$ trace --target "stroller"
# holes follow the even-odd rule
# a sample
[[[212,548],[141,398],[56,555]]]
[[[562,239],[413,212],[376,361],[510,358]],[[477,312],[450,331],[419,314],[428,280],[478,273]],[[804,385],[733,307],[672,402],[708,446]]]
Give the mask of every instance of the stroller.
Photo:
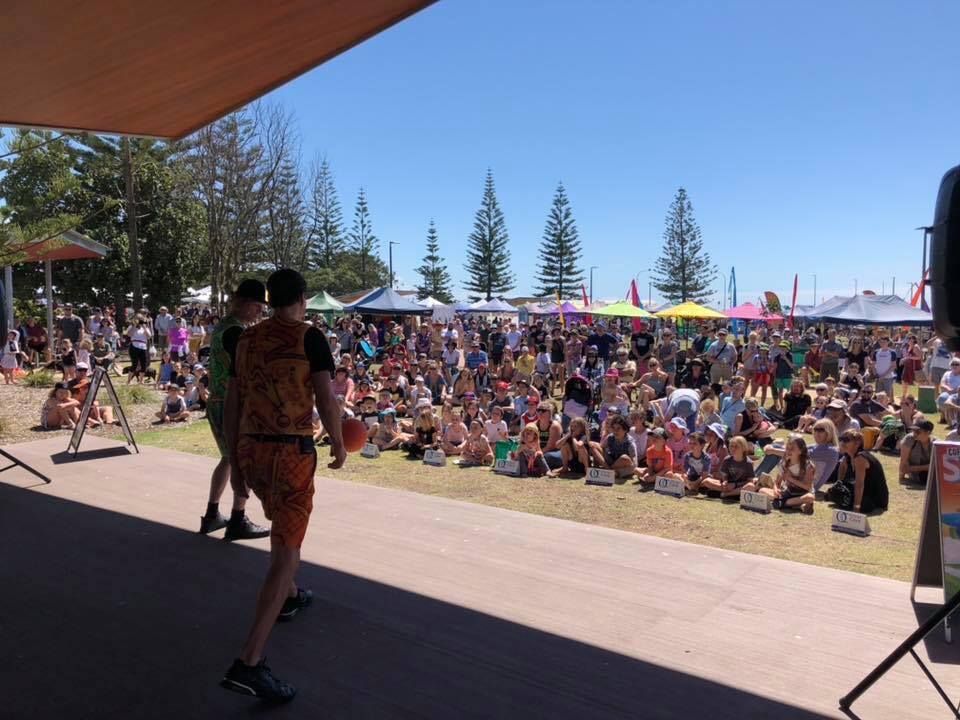
[[[589,424],[595,422],[596,410],[596,396],[594,384],[579,374],[574,374],[565,382],[562,406],[562,424],[565,432],[571,419],[577,417],[584,417]]]

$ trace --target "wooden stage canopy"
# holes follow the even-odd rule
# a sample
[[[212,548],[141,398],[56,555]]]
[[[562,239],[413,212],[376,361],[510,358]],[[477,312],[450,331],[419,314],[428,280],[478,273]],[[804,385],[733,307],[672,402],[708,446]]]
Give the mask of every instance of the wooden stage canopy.
[[[126,0],[14,0],[4,3],[0,34],[0,65],[4,73],[4,89],[0,97],[0,124],[174,139],[187,135],[341,53],[431,4],[434,0],[170,0],[159,2],[130,2]]]

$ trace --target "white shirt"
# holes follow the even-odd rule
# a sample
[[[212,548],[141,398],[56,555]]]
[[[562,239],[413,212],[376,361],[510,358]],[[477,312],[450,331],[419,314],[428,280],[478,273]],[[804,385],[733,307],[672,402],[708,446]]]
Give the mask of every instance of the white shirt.
[[[520,344],[522,338],[522,334],[515,330],[507,333],[506,338],[508,346],[514,351],[519,350]]]
[[[494,422],[493,420],[487,420],[485,423],[485,433],[488,440],[491,444],[508,439],[508,428],[506,422],[502,420],[498,422]]]
[[[875,354],[875,370],[878,377],[886,379],[894,376],[896,364],[896,353],[891,348],[885,349],[878,349]]]

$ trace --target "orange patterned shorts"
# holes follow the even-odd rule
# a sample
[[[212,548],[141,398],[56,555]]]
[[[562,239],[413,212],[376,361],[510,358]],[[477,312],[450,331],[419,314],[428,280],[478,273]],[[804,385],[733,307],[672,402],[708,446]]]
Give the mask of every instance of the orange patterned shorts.
[[[314,476],[317,464],[317,456],[310,437],[305,438],[309,445],[264,442],[248,436],[241,436],[238,442],[237,453],[239,466],[236,470],[249,488],[261,501],[266,518],[272,522],[271,537],[287,547],[300,547],[305,536],[313,504]]]

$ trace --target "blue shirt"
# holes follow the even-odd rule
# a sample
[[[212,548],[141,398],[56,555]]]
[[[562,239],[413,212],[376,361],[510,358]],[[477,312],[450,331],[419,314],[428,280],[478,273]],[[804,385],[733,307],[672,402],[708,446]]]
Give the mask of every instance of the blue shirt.
[[[472,351],[466,354],[465,360],[466,366],[471,370],[475,370],[481,364],[488,364],[488,357],[486,352],[482,350],[475,352]]]
[[[735,426],[735,420],[737,416],[745,410],[745,403],[743,399],[735,400],[731,396],[725,398],[722,404],[720,414],[723,424],[727,427],[728,431],[732,431]]]

